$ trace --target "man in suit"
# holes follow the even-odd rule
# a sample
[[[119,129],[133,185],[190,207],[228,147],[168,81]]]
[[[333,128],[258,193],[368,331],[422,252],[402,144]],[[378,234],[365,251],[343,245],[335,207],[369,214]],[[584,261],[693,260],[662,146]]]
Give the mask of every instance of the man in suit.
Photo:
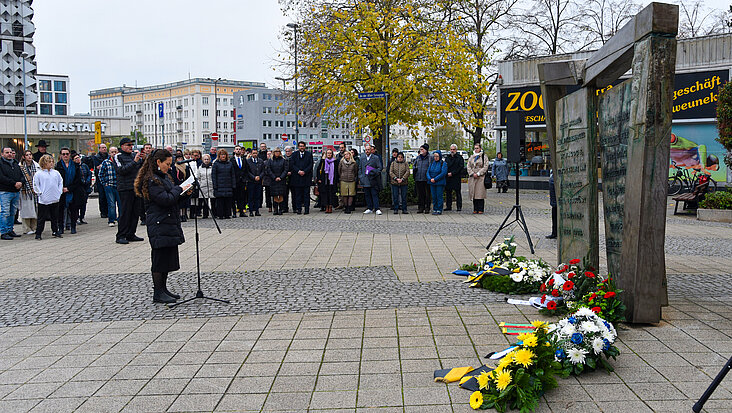
[[[239,209],[239,217],[246,217],[247,189],[247,160],[243,154],[242,148],[240,145],[236,145],[234,149],[234,156],[232,159],[235,175],[235,184],[233,200],[235,205],[234,216],[236,216],[236,209]]]
[[[294,190],[295,206],[295,212],[300,215],[304,206],[304,215],[309,214],[310,201],[309,196],[310,187],[312,183],[313,170],[314,164],[312,153],[305,150],[306,146],[305,142],[298,142],[298,152],[293,154],[290,160],[291,184]]]
[[[248,200],[250,213],[250,217],[255,216],[261,216],[259,210],[262,204],[262,180],[264,172],[264,168],[265,162],[261,160],[258,156],[257,150],[253,148],[251,157],[247,159],[247,170]]]
[[[457,211],[461,211],[462,207],[461,184],[462,173],[464,169],[464,160],[461,155],[457,151],[457,145],[452,143],[449,154],[446,156],[447,168],[448,174],[447,174],[445,191],[446,195],[446,206],[444,210],[448,211],[452,210],[453,191],[455,194],[456,205]]]
[[[381,176],[383,165],[380,157],[374,153],[372,145],[365,144],[365,156],[361,160],[359,167],[359,180],[364,189],[367,208],[364,214],[369,214],[373,212],[377,215],[381,215],[379,203],[379,193],[381,189]]]

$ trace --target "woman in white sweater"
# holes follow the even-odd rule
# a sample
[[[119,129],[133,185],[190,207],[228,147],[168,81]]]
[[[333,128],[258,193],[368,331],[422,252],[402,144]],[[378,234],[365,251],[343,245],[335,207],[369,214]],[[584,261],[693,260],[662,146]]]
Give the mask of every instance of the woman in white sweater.
[[[39,159],[40,170],[36,172],[33,178],[33,189],[38,196],[38,218],[35,235],[35,240],[42,240],[41,236],[44,230],[45,222],[51,220],[52,236],[60,238],[63,236],[59,233],[58,222],[58,203],[63,191],[63,180],[59,172],[54,169],[54,159],[49,155],[44,155]]]

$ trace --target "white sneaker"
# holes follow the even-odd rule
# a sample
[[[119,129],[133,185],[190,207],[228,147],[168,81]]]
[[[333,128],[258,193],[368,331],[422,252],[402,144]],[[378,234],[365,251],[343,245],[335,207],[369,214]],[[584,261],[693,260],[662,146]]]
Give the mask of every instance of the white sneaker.
[[[365,214],[370,214],[373,212],[369,209],[367,209],[362,213]]]
[[[115,223],[108,223],[108,226],[111,227],[115,227]]]
[[[30,231],[25,234],[27,235],[35,234],[35,231]]]
[[[378,215],[382,215],[382,214],[381,210],[376,210],[375,214]]]

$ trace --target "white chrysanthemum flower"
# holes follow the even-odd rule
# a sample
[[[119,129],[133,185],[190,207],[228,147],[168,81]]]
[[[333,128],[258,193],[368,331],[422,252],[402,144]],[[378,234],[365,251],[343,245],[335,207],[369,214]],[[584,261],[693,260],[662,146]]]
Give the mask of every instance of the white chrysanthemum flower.
[[[585,321],[580,324],[580,329],[581,331],[589,333],[593,333],[601,331],[601,330],[597,325],[597,324],[591,321]]]
[[[517,273],[511,273],[510,277],[513,281],[518,283],[519,282],[523,281],[523,277],[524,271]]]
[[[513,247],[517,247],[517,243],[513,242],[512,241],[509,245]]]
[[[562,334],[566,336],[570,336],[576,332],[574,325],[568,323],[562,327],[560,331],[561,333]]]
[[[594,314],[589,308],[585,307],[582,307],[575,312],[575,316],[579,316],[584,317],[590,316]]]
[[[504,254],[507,258],[508,257],[511,255],[511,252],[507,250],[505,252],[504,250]]]
[[[567,355],[570,361],[574,364],[583,364],[585,361],[585,356],[587,353],[587,351],[575,348],[571,348],[567,351]]]
[[[600,354],[602,351],[604,347],[604,342],[602,338],[598,337],[597,337],[593,339],[592,344],[593,350],[595,354]]]
[[[607,340],[611,343],[613,343],[615,339],[615,336],[611,333],[609,331],[605,331],[607,332],[602,333],[602,338]]]

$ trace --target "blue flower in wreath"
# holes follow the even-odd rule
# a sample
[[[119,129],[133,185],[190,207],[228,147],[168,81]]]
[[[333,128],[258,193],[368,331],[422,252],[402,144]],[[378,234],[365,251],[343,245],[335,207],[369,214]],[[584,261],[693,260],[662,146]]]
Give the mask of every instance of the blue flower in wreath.
[[[583,335],[580,333],[573,333],[571,337],[571,342],[578,345],[583,343],[583,339],[584,339]]]
[[[603,322],[605,326],[608,330],[612,330],[611,326],[608,322],[603,320]]]
[[[575,317],[574,316],[570,316],[568,319],[568,322],[571,324],[576,324],[577,321]]]
[[[560,360],[563,360],[566,356],[565,352],[563,349],[559,349],[555,351],[555,357]]]
[[[604,345],[603,347],[603,351],[607,351],[610,348],[611,344],[608,339],[603,339]]]
[[[487,264],[490,268],[494,267],[494,263],[492,262],[488,262]]]

